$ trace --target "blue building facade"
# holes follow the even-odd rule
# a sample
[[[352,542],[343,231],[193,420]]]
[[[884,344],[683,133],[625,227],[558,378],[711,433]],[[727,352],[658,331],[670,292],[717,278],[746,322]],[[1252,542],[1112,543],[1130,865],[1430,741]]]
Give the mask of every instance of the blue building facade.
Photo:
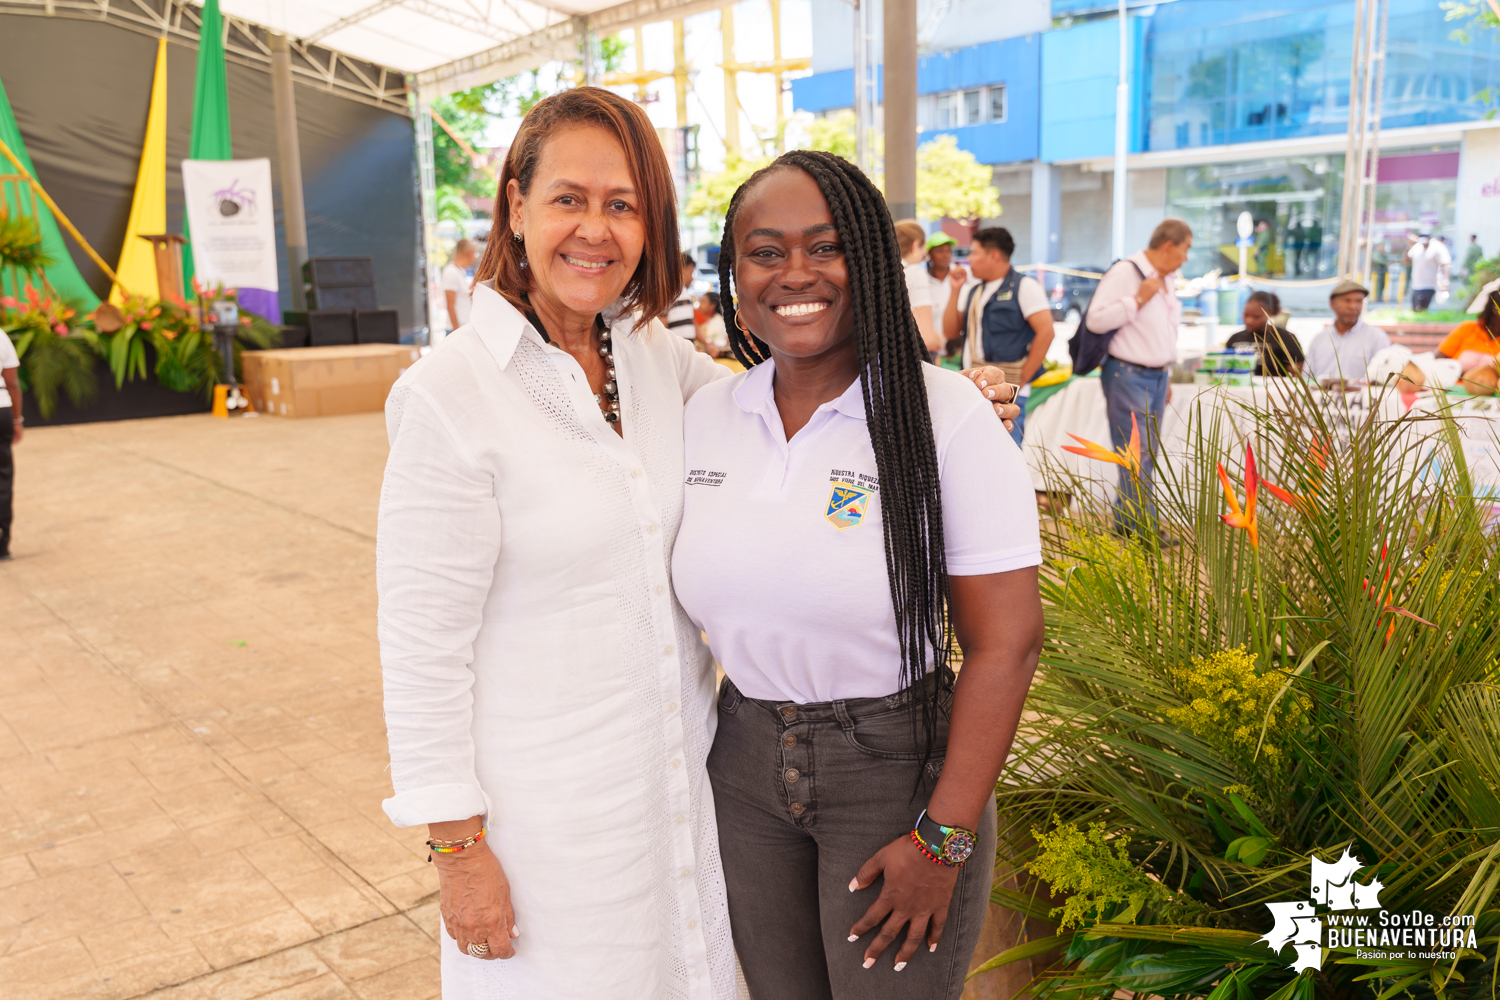
[[[1354,14],[1353,0],[1293,5],[1284,0],[1174,0],[1156,5],[1131,4],[1128,28],[1132,209],[1139,209],[1140,227],[1166,213],[1184,215],[1206,239],[1193,264],[1200,271],[1219,263],[1226,219],[1246,209],[1276,232],[1275,251],[1253,265],[1289,277],[1318,277],[1330,268],[1338,230]],[[1095,216],[1075,231],[1098,231],[1097,212],[1108,210],[1119,63],[1119,23],[1113,7],[1096,0],[1052,0],[1053,30],[927,55],[919,63],[919,128],[928,136],[950,133],[981,162],[995,165],[1006,213],[1015,223],[1028,196],[1032,234],[1052,232],[1051,247],[1035,244],[1035,259],[1098,258],[1103,250],[1068,238],[1070,212]],[[1390,0],[1387,53],[1382,100],[1383,155],[1376,218],[1392,235],[1423,227],[1454,234],[1462,130],[1482,126],[1500,101],[1500,41],[1492,30],[1470,31],[1467,42],[1453,36],[1460,29],[1433,0]],[[852,105],[852,71],[815,74],[793,83],[794,107],[820,114]],[[986,105],[976,119],[968,111],[1003,91],[1004,115]],[[1309,232],[1318,233],[1322,248],[1307,249]],[[1038,213],[1062,213],[1062,219],[1038,219]]]

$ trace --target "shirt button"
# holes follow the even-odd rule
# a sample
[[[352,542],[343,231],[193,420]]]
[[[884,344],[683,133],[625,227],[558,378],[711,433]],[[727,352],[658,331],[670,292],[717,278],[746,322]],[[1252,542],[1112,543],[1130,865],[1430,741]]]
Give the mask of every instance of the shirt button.
[[[694,918],[687,921],[687,928],[691,930],[697,928],[697,922]]]
[[[654,591],[657,595],[661,595],[665,593],[665,589],[666,589],[664,585],[655,585]]]
[[[669,713],[677,710],[678,706],[677,702],[673,701],[668,703],[667,709]]]
[[[673,654],[674,650],[674,645],[668,644],[663,647],[663,655],[669,655]]]
[[[787,734],[783,739],[783,745],[788,748],[794,747],[798,741],[796,735],[792,734]]]
[[[654,534],[658,533],[659,529],[657,524],[652,524],[648,525],[647,530],[647,534]]]
[[[681,877],[686,878],[690,878],[692,873],[691,869],[686,867],[681,870]]]
[[[680,768],[682,763],[681,758],[671,760],[671,765],[674,769],[676,768]]]
[[[793,802],[790,807],[790,810],[793,815],[798,816],[802,815],[805,810],[804,804]]]
[[[632,470],[631,474],[632,478],[639,479],[643,477],[644,473],[640,468],[637,468]]]
[[[682,814],[677,814],[674,818],[674,822],[678,825],[683,825],[686,821],[686,817]]]
[[[790,783],[795,783],[800,778],[800,772],[795,768],[788,768],[785,773],[786,780]]]
[[[797,713],[797,710],[795,706],[787,706],[781,709],[781,713],[784,718],[790,719],[795,717]]]

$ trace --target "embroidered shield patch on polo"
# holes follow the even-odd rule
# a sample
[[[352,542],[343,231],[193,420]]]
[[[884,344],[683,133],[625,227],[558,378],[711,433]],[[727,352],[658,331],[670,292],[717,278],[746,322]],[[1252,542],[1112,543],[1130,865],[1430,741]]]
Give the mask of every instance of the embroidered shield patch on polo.
[[[872,491],[866,488],[846,483],[834,482],[825,513],[825,519],[839,530],[855,527],[861,524],[867,511]]]

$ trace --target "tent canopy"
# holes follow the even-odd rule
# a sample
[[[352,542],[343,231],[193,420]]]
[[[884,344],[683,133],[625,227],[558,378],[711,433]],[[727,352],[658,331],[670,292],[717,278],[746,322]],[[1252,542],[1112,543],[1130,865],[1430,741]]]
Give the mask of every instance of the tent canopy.
[[[437,0],[220,0],[224,12],[312,44],[415,75],[424,93],[433,94],[480,85],[553,59],[575,59],[586,33],[606,34],[644,23],[679,17],[724,6],[725,0]]]

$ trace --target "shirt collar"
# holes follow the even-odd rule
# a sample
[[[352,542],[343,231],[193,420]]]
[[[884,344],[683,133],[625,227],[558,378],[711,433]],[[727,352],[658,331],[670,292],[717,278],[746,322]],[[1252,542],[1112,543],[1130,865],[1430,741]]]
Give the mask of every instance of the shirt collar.
[[[733,393],[733,397],[738,405],[747,413],[764,413],[775,405],[773,387],[774,361],[768,360],[751,368]],[[839,397],[818,407],[831,409],[843,415],[862,421],[866,419],[861,381],[857,377]]]
[[[521,339],[527,339],[545,350],[547,343],[522,312],[494,289],[494,280],[474,283],[470,322],[502,370],[507,367]],[[609,323],[612,334],[619,341],[632,332],[637,314],[633,312],[622,312],[613,316]],[[607,316],[613,310],[605,310]]]

